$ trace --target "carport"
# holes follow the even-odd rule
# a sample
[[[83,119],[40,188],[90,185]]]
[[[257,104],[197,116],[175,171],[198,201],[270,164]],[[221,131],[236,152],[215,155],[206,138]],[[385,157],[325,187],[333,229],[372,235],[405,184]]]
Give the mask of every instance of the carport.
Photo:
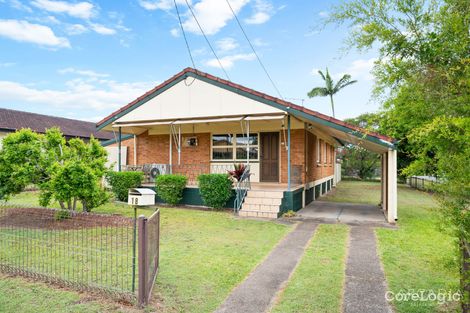
[[[397,221],[397,152],[395,143],[393,138],[386,136],[351,125],[337,119],[315,112],[303,107],[289,107],[289,113],[305,122],[308,127],[313,127],[319,132],[332,137],[341,145],[352,144],[359,146],[373,152],[378,153],[381,157],[381,200],[380,207],[387,222],[394,223]],[[346,203],[340,215],[346,216],[351,212],[361,212],[358,206],[355,211],[353,210],[355,206],[348,206]],[[314,201],[303,208],[318,208],[325,212],[328,208],[319,204]],[[367,209],[372,209],[371,205],[362,205],[362,213],[357,216],[367,216]],[[378,207],[374,207],[376,211]]]

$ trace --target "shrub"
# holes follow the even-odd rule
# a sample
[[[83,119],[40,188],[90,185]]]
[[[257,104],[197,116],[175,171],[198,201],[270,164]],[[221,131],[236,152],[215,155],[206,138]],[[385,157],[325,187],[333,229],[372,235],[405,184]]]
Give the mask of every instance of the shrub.
[[[55,220],[58,221],[64,220],[69,218],[71,217],[70,212],[71,211],[67,210],[61,209],[62,210],[57,210],[54,215]]]
[[[107,175],[107,182],[111,185],[111,189],[116,198],[120,201],[127,201],[128,197],[128,190],[131,188],[135,188],[140,186],[143,180],[144,176],[143,172],[134,171],[130,172],[109,172]]]
[[[219,209],[223,208],[231,197],[233,193],[232,186],[232,182],[227,174],[203,174],[198,176],[198,183],[201,196],[205,205],[212,208]]]
[[[159,175],[156,180],[156,189],[157,195],[161,198],[167,203],[171,205],[175,205],[179,203],[182,199],[183,195],[183,191],[185,187],[187,182],[187,178],[182,175],[170,174],[167,175]]]
[[[292,210],[287,210],[289,211],[285,212],[282,216],[286,218],[288,218],[295,217],[296,215],[296,213]]]

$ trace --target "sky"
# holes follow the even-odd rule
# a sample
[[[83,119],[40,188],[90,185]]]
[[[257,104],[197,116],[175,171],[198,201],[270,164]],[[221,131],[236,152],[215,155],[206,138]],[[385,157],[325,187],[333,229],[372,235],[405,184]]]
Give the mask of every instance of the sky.
[[[191,64],[172,0],[85,1],[23,0],[0,0],[0,107],[96,122]],[[287,100],[326,114],[332,115],[328,97],[308,99],[307,94],[313,87],[324,86],[317,70],[328,68],[335,80],[349,72],[358,84],[347,87],[335,96],[336,117],[342,119],[377,110],[380,105],[371,100],[373,78],[370,72],[376,57],[376,52],[359,53],[355,51],[344,52],[347,27],[321,26],[336,1],[229,0],[254,47],[283,97]],[[232,81],[274,96],[279,96],[260,66],[236,22],[225,0],[188,0],[196,16]],[[176,0],[197,69],[224,78],[224,74],[192,17],[184,0]]]

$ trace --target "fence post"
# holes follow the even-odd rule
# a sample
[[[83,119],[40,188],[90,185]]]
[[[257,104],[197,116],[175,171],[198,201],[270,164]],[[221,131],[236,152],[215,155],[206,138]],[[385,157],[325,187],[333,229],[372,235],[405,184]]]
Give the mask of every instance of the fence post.
[[[461,279],[462,301],[461,299],[462,311],[464,313],[470,313],[470,246],[463,238],[461,241],[461,249],[462,253],[461,254],[462,258],[461,273]]]
[[[143,307],[147,304],[148,299],[147,288],[148,290],[147,282],[148,284],[147,261],[147,218],[141,214],[138,219],[138,298],[138,306]]]

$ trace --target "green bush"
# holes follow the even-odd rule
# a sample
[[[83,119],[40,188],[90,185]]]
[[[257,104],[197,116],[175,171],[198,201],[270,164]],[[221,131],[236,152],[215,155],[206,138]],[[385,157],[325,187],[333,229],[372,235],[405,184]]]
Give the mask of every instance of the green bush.
[[[203,174],[198,176],[198,182],[199,188],[203,201],[206,206],[211,207],[216,209],[220,209],[224,207],[233,194],[232,185],[229,175],[225,174]]]
[[[185,187],[187,182],[187,178],[182,175],[170,174],[167,175],[159,175],[156,180],[156,189],[157,195],[161,198],[167,203],[171,205],[175,205],[179,203],[182,199],[183,195],[183,191]]]
[[[135,188],[140,186],[143,180],[144,176],[144,172],[132,171],[127,172],[109,172],[106,177],[108,182],[111,186],[111,189],[116,198],[120,201],[126,201],[127,203],[128,197],[128,190],[131,188]]]
[[[71,217],[70,212],[69,210],[64,210],[62,209],[55,212],[54,217],[56,221],[59,221],[67,219]]]

